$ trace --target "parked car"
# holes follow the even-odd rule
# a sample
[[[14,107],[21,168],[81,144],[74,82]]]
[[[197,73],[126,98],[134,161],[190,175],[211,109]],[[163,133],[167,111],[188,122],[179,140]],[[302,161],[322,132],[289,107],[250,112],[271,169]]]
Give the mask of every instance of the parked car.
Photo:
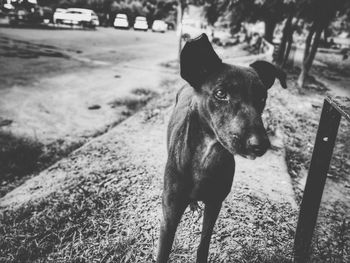
[[[165,32],[167,29],[167,25],[164,21],[160,20],[155,20],[152,25],[152,31],[154,32],[158,32],[165,33]]]
[[[141,16],[137,16],[135,20],[134,27],[133,25],[134,30],[141,30],[146,31],[148,30],[148,26],[147,22],[146,17]]]
[[[64,13],[67,12],[67,9],[60,8],[56,8],[56,9],[53,15],[53,22],[56,23],[57,23],[56,18],[62,14],[60,13]]]
[[[33,8],[29,9],[21,8],[17,8],[19,9],[11,10],[8,14],[9,18],[9,22],[11,25],[28,24],[34,25],[34,24],[38,25],[42,23],[43,21],[43,13],[41,8]]]
[[[79,25],[86,27],[92,27],[99,26],[99,21],[98,17],[95,12],[89,9],[77,8],[71,8],[65,9],[57,8],[53,16],[53,19],[54,23],[60,24]]]
[[[114,27],[116,28],[127,29],[129,28],[129,24],[128,19],[126,14],[117,14],[114,21]]]
[[[0,10],[0,25],[8,25],[10,22],[9,16]]]

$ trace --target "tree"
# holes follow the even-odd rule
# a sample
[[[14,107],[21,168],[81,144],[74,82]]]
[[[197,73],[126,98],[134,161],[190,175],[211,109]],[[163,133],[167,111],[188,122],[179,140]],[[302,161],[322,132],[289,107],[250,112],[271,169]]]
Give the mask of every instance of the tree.
[[[281,22],[286,16],[287,6],[286,2],[290,2],[292,0],[216,0],[212,1],[206,0],[206,15],[208,22],[212,24],[216,21],[219,16],[223,16],[227,12],[231,13],[230,17],[231,19],[230,23],[233,32],[237,32],[240,29],[242,22],[252,22],[263,21],[265,25],[265,39],[270,42],[274,41],[273,40],[273,34],[276,27],[277,23]]]
[[[278,48],[278,52],[276,58],[274,58],[274,62],[281,67],[284,67],[288,59],[289,55],[293,42],[293,34],[296,28],[296,24],[298,23],[298,20],[294,21],[296,9],[295,2],[293,1],[288,2],[290,3],[286,3],[287,7],[287,18],[285,22],[282,34],[281,42]]]
[[[219,6],[220,7],[222,1],[218,0],[214,0],[212,1],[208,1],[204,3],[204,8],[205,16],[209,24],[212,25],[217,21],[221,14],[220,10]]]
[[[314,60],[320,41],[322,32],[328,27],[338,11],[345,7],[346,3],[346,0],[305,0],[301,2],[299,8],[301,8],[300,16],[310,23],[309,30],[305,43],[304,55],[303,58],[301,72],[298,78],[297,83],[300,88],[304,87],[305,80],[308,75]]]
[[[272,43],[273,41],[273,36],[277,23],[281,22],[285,18],[286,10],[287,6],[283,0],[255,0],[255,12],[254,12],[252,17],[252,21],[257,21],[261,20],[264,21],[265,25],[265,39],[270,42]]]

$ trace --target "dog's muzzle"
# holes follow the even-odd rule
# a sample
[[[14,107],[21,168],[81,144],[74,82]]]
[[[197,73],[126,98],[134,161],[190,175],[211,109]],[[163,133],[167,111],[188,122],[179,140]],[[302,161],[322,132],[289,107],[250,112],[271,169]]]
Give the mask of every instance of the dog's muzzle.
[[[247,154],[246,154],[248,158],[251,157],[254,159],[256,158],[254,157],[259,157],[265,154],[266,152],[270,147],[270,142],[267,136],[258,137],[257,135],[253,135],[249,137],[246,143],[246,148]]]

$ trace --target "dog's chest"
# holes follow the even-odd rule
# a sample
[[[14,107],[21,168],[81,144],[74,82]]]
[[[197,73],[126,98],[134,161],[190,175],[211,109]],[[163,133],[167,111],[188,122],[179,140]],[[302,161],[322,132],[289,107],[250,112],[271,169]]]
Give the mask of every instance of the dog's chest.
[[[191,199],[205,201],[210,201],[223,200],[230,191],[234,174],[235,164],[233,156],[217,142],[205,141],[201,146],[197,147],[196,152],[194,155],[192,166],[192,171],[193,187],[191,193]]]

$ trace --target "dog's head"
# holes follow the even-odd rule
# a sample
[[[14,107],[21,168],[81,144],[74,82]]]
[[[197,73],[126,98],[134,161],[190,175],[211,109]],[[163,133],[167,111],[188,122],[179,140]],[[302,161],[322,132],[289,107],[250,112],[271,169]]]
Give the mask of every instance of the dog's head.
[[[218,140],[227,150],[233,154],[239,154],[245,157],[254,158],[258,156],[262,156],[270,146],[270,143],[263,125],[261,115],[266,103],[268,89],[273,85],[275,78],[279,79],[282,86],[286,89],[286,74],[275,66],[265,61],[256,61],[248,67],[241,67],[225,64],[221,60],[214,51],[207,37],[204,33],[198,38],[186,43],[182,51],[180,60],[181,72],[181,76],[195,89],[198,108],[201,117],[211,130]]]

